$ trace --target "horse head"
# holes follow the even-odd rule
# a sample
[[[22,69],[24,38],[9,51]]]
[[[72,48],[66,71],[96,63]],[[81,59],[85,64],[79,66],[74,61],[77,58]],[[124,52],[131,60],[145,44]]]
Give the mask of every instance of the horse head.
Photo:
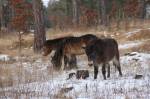
[[[48,46],[44,45],[42,49],[42,55],[45,56],[46,56],[51,53],[52,49],[50,46]]]

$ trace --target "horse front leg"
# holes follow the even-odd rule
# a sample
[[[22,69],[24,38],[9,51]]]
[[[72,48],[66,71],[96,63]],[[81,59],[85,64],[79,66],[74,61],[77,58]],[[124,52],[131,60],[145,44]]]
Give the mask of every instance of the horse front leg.
[[[102,74],[105,81],[106,79],[106,70],[105,69],[106,65],[104,63],[102,66]]]

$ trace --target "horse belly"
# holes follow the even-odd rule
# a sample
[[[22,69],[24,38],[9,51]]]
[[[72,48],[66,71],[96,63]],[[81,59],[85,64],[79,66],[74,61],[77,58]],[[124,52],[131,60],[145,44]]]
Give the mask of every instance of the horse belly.
[[[83,49],[71,49],[71,52],[69,53],[76,55],[81,55],[85,53]]]

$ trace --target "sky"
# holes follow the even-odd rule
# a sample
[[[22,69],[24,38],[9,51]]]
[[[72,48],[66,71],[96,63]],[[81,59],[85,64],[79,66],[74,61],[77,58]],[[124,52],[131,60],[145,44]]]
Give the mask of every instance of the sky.
[[[51,2],[58,1],[60,0],[42,0],[44,5],[47,7],[48,6],[48,2],[51,1]]]
[[[50,0],[42,0],[44,5],[47,6],[49,1]]]

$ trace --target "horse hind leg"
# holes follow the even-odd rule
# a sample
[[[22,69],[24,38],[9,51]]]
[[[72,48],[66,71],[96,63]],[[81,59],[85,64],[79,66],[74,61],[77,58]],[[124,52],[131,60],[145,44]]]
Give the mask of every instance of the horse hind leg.
[[[97,79],[98,71],[98,66],[96,65],[94,65],[94,79]]]
[[[118,58],[115,56],[113,60],[113,64],[115,67],[115,69],[116,67],[118,71],[120,76],[122,76],[122,73],[120,63],[119,58]]]
[[[77,68],[77,62],[76,55],[71,55],[71,58],[69,62],[69,69]]]

